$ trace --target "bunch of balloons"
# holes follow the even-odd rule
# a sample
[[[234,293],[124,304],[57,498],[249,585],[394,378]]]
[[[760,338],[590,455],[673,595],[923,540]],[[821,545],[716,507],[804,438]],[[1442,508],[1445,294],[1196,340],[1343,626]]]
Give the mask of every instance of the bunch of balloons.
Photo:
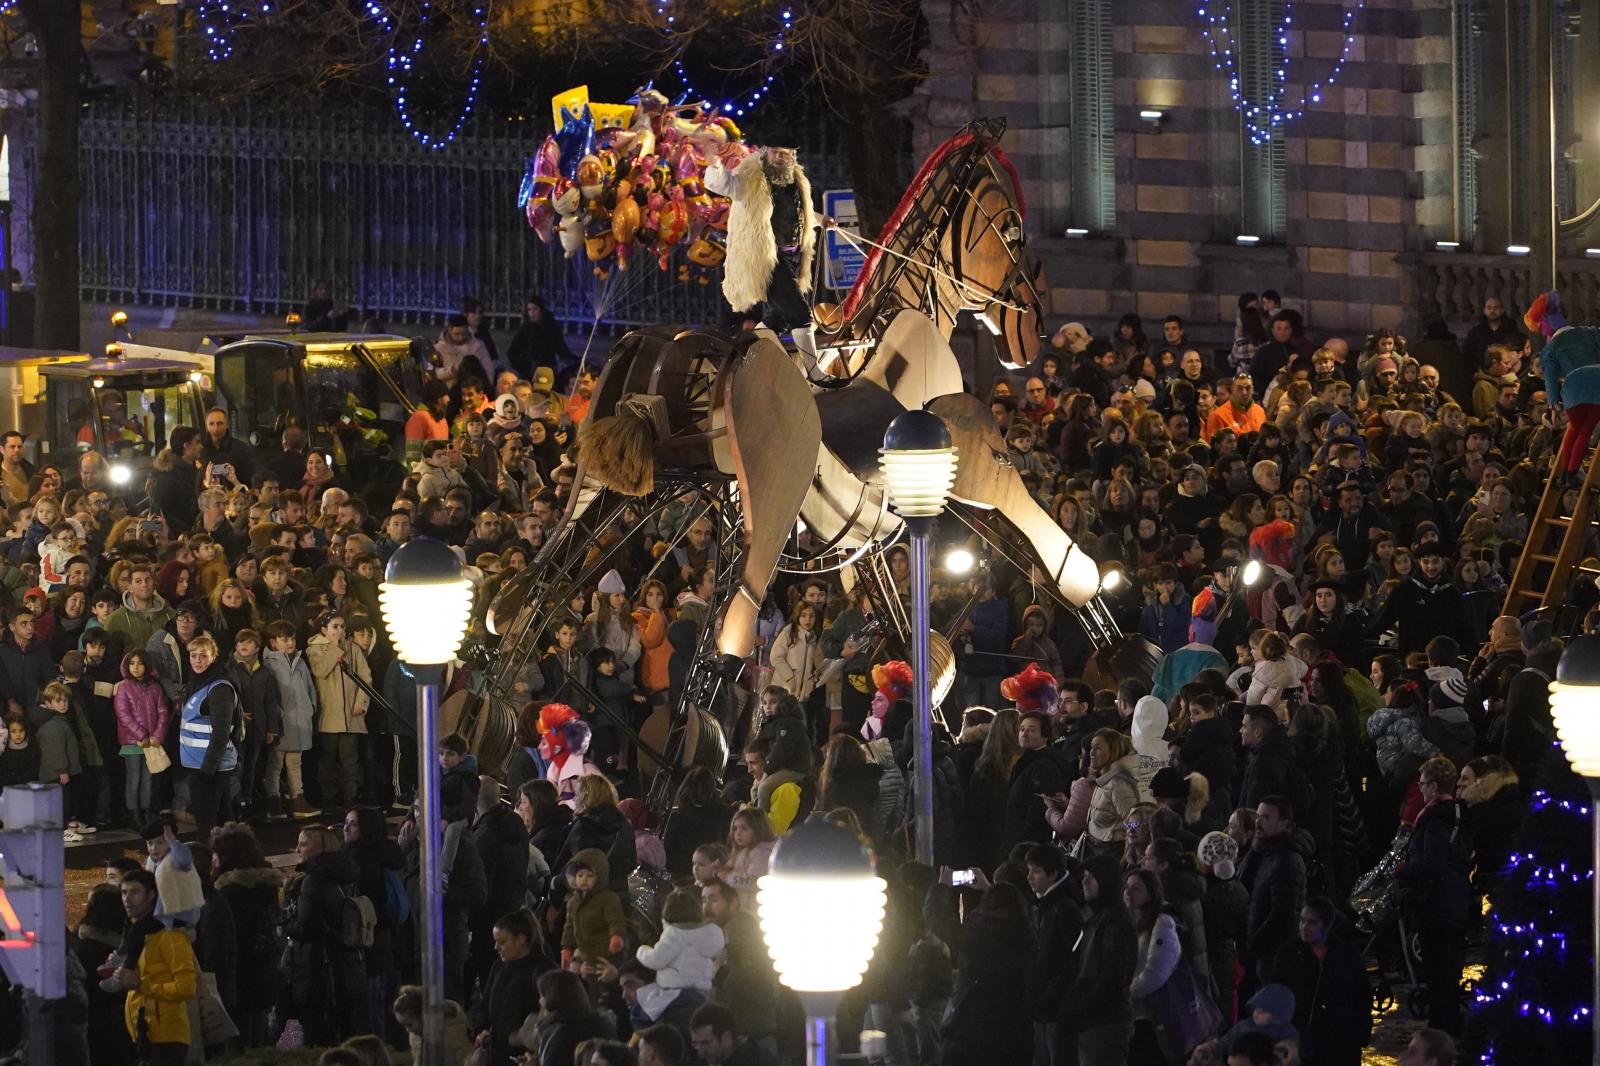
[[[687,251],[679,269],[680,280],[696,279],[704,285],[725,256],[729,200],[708,193],[702,178],[707,165],[719,159],[730,170],[752,151],[733,122],[702,104],[672,104],[659,92],[646,86],[633,97],[630,117],[624,125],[599,129],[588,102],[575,112],[562,104],[559,127],[527,162],[518,200],[530,226],[546,244],[558,240],[568,259],[582,252],[600,277],[607,276],[613,262],[625,272],[636,255],[653,256],[659,269],[666,271],[674,249],[682,245]]]

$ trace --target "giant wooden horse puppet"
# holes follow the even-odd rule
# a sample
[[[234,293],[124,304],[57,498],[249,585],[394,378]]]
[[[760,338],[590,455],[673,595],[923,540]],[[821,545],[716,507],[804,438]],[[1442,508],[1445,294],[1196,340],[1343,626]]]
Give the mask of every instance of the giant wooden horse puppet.
[[[562,523],[530,566],[502,589],[490,607],[487,626],[500,637],[482,686],[484,699],[457,722],[492,769],[508,749],[511,719],[524,701],[513,686],[539,652],[546,625],[620,560],[639,559],[638,536],[658,520],[672,538],[650,572],[676,571],[683,534],[702,517],[711,522],[715,577],[710,608],[678,706],[665,708],[640,740],[645,763],[673,769],[699,763],[721,772],[735,718],[728,683],[754,648],[756,619],[775,572],[812,573],[845,567],[873,588],[886,551],[902,533],[901,520],[890,510],[878,458],[884,430],[899,412],[924,406],[946,420],[959,453],[953,511],[1000,554],[1034,576],[1046,593],[1077,613],[1097,645],[1110,645],[1119,635],[1097,601],[1098,565],[1026,492],[986,401],[966,392],[948,338],[960,309],[978,311],[1002,339],[1013,366],[1029,363],[1039,341],[1038,268],[1023,246],[1021,192],[992,125],[975,125],[943,144],[924,165],[890,222],[842,311],[842,324],[818,342],[834,345],[836,368],[826,387],[815,387],[773,334],[658,326],[629,333],[614,346],[580,431],[577,484]],[[954,673],[948,641],[934,633],[936,683]],[[877,596],[902,641],[910,631],[893,594]],[[562,692],[562,702],[603,705],[592,693]],[[672,774],[657,774],[654,797],[663,798]]]

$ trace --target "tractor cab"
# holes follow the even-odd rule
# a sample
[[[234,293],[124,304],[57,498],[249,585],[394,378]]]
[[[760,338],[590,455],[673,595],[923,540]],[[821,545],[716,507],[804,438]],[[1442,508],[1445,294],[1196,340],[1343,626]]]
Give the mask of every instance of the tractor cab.
[[[368,460],[385,461],[403,456],[403,426],[420,391],[419,363],[413,353],[414,340],[402,336],[337,333],[261,333],[249,334],[220,346],[213,355],[219,401],[229,412],[234,435],[265,451],[279,450],[284,429],[295,425],[303,430],[308,446],[328,452],[341,469]]]
[[[45,365],[39,368],[46,400],[44,439],[40,449],[60,463],[63,456],[96,450],[112,463],[121,460],[135,466],[145,466],[164,445],[171,430],[180,425],[201,426],[208,404],[203,373],[192,364],[160,359],[96,358]]]

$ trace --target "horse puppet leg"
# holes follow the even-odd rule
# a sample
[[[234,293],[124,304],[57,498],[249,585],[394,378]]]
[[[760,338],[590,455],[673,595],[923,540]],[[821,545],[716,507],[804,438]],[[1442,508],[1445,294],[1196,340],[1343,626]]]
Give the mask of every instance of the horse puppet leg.
[[[717,645],[721,654],[747,657],[754,647],[755,623],[773,573],[815,477],[822,440],[821,421],[805,378],[776,341],[752,344],[744,358],[725,372],[724,411],[733,470],[738,482],[746,541],[741,573],[723,615]]]
[[[1027,492],[1017,471],[1002,458],[1007,451],[988,405],[971,394],[957,393],[936,398],[927,408],[945,420],[958,451],[958,469],[952,497],[971,506],[997,510],[1026,538],[1043,569],[1069,603],[1082,607],[1099,592],[1099,567]]]

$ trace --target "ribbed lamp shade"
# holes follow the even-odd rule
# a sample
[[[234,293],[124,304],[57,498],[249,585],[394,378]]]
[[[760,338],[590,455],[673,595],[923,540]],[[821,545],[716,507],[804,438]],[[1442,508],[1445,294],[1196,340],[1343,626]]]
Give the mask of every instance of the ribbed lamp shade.
[[[885,434],[880,463],[892,503],[901,516],[909,518],[934,517],[942,513],[956,477],[958,456],[948,429],[941,418],[927,411],[913,410],[902,413],[893,420]]]
[[[401,661],[414,665],[436,665],[451,662],[465,637],[470,617],[473,595],[471,585],[463,575],[459,559],[448,545],[432,538],[418,537],[401,546],[391,558],[378,596],[388,633]]]
[[[1556,679],[1550,685],[1551,714],[1562,748],[1576,772],[1586,777],[1600,777],[1600,637],[1580,636],[1571,641],[1559,660]]]
[[[799,992],[840,992],[858,985],[874,952],[884,916],[886,883],[875,875],[870,858],[850,831],[819,819],[804,823],[779,841],[771,859],[770,872],[758,881],[758,905],[763,934],[781,983]]]

